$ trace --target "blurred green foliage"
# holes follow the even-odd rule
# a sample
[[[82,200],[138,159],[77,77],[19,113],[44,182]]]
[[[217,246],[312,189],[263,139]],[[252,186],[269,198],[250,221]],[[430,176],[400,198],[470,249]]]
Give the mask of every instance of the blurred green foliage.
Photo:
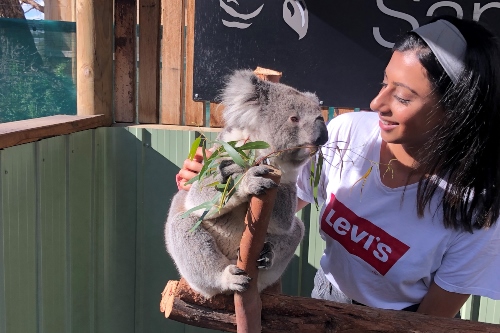
[[[56,50],[59,45],[63,48],[68,48],[67,41],[74,42],[75,34],[67,29],[57,29],[61,26],[56,22],[37,21],[33,22],[9,19],[0,19],[0,122],[6,122],[48,116],[58,114],[76,114],[76,88],[71,75],[72,71],[72,58],[64,56],[64,50]],[[22,29],[28,24],[31,33],[21,35]],[[51,39],[50,50],[47,46],[47,39]],[[66,43],[54,43],[54,41],[62,41]]]

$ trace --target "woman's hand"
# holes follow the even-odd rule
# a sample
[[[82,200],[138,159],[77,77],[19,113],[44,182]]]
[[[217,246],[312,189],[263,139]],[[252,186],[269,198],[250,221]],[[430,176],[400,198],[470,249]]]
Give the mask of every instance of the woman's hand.
[[[203,155],[202,148],[198,147],[193,160],[187,159],[184,161],[183,166],[180,170],[176,176],[176,180],[177,186],[179,190],[189,190],[192,184],[186,185],[184,184],[194,177],[201,171],[203,159]],[[208,158],[213,152],[208,148],[205,153]]]

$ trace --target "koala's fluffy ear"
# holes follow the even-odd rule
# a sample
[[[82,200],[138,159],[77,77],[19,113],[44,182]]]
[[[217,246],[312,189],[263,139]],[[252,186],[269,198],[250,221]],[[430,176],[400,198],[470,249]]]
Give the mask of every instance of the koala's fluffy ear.
[[[303,92],[303,94],[310,98],[315,102],[319,104],[320,102],[319,98],[318,97],[315,93],[307,92]]]
[[[259,116],[259,112],[261,108],[261,104],[267,97],[270,87],[269,83],[258,79],[251,70],[237,70],[228,79],[224,90],[222,94],[222,102],[225,107],[223,117],[224,117],[225,125],[231,127],[252,129],[257,128],[262,121]]]

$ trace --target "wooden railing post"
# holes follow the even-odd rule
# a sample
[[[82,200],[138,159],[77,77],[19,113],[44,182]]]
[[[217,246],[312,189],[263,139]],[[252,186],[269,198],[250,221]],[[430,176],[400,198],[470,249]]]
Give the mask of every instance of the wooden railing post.
[[[161,72],[162,82],[161,97],[162,95],[161,108],[161,124],[182,125],[182,102],[184,61],[185,49],[184,44],[185,9],[184,0],[162,0],[162,18],[163,32],[161,52],[162,66]]]
[[[110,125],[113,120],[112,112],[113,94],[113,71],[112,67],[113,61],[113,49],[112,45],[113,29],[113,1],[84,0],[76,0],[77,42],[77,115],[94,115],[101,114],[105,115],[106,124]]]

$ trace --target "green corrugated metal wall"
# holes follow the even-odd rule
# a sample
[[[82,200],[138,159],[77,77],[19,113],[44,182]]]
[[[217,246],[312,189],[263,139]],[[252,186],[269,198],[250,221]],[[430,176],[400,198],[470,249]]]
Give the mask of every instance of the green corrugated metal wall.
[[[159,311],[160,294],[168,280],[179,278],[164,248],[163,237],[163,225],[171,197],[177,191],[173,176],[183,163],[196,132],[117,128],[100,128],[0,150],[0,298],[0,333],[37,333],[80,332],[84,333],[215,332],[181,324],[165,319]],[[283,291],[288,294],[306,296],[310,294],[313,277],[325,244],[317,234],[318,213],[314,207],[301,212],[305,221],[312,221],[305,238],[283,279]],[[496,323],[500,322],[500,302],[474,296],[463,308],[464,318]]]

